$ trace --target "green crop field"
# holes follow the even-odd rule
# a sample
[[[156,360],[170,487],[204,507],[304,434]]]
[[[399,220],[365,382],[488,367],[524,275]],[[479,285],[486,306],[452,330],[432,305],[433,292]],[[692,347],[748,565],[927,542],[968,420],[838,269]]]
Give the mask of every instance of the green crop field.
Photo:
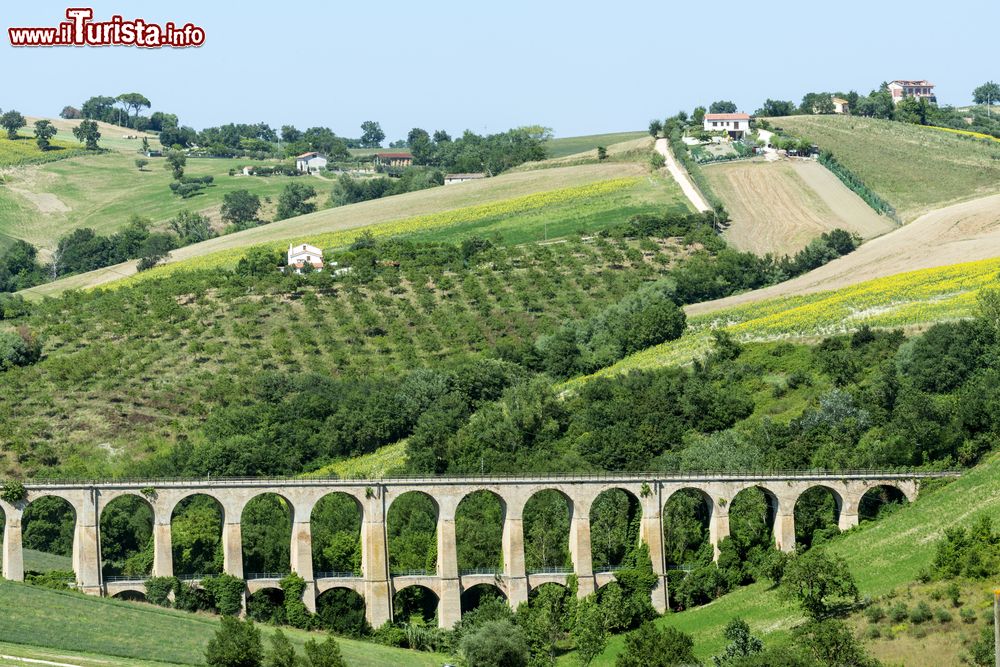
[[[247,189],[261,196],[276,199],[286,184],[298,178],[316,187],[319,192],[318,203],[324,205],[328,192],[324,182],[314,178],[278,176],[264,177],[229,176],[228,171],[246,165],[249,160],[190,158],[184,173],[190,176],[214,176],[214,184],[193,197],[184,200],[169,189],[172,177],[161,158],[152,158],[142,173],[134,165],[137,154],[110,152],[96,155],[86,155],[34,167],[25,167],[7,174],[0,190],[0,234],[22,239],[51,253],[60,237],[79,227],[90,227],[100,234],[109,234],[119,230],[134,213],[161,223],[182,210],[206,211],[215,220],[224,195],[237,189]]]
[[[550,158],[559,158],[592,150],[600,146],[608,147],[613,144],[639,139],[649,134],[641,131],[632,131],[630,132],[622,132],[550,139],[545,145]]]
[[[506,174],[482,181],[430,189],[326,210],[220,237],[171,252],[171,263],[142,275],[154,277],[179,268],[203,268],[234,265],[250,246],[262,244],[286,245],[291,242],[308,242],[328,248],[350,242],[366,228],[376,234],[415,234],[441,240],[460,240],[472,235],[490,235],[499,232],[506,242],[524,242],[554,238],[582,230],[592,230],[604,226],[609,219],[623,220],[633,213],[654,210],[687,210],[687,204],[674,181],[650,175],[645,167],[628,163],[589,165]],[[93,287],[134,273],[134,262],[52,282],[24,292],[28,298],[57,294],[69,289]],[[598,187],[601,182],[615,182],[615,188]]]
[[[831,150],[840,162],[855,173],[874,191],[895,207],[905,222],[931,210],[958,201],[1000,192],[1000,143],[965,137],[952,133],[905,123],[849,116],[791,116],[771,119],[773,124],[796,136],[810,140],[826,150]]]
[[[102,656],[126,660],[117,664],[137,664],[129,659],[186,665],[204,665],[204,648],[218,626],[218,618],[210,615],[181,612],[148,605],[87,596],[78,593],[58,591],[0,580],[0,638],[0,654],[10,645],[12,654],[27,653],[29,658],[39,655],[39,649],[89,654],[96,664],[109,664],[96,659]],[[438,667],[447,660],[446,656],[397,649],[349,639],[338,639],[344,657],[352,667],[378,667],[385,665]],[[323,639],[323,634],[283,629],[302,654],[302,645],[310,638]],[[262,627],[266,646],[271,629]]]
[[[43,151],[39,149],[33,137],[23,131],[15,141],[7,138],[6,132],[0,132],[0,168],[14,166],[26,163],[55,161],[83,154],[83,146],[73,138],[69,140],[57,136],[51,140],[51,147],[49,151]],[[5,181],[0,177],[0,185]]]

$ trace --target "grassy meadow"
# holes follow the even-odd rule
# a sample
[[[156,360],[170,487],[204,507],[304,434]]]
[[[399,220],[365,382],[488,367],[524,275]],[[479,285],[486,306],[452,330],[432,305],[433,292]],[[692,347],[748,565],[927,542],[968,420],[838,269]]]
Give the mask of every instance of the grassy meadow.
[[[559,138],[554,138],[548,141],[545,145],[549,158],[558,158],[593,150],[600,146],[608,147],[613,144],[630,141],[648,136],[648,132],[638,131],[610,133]]]
[[[286,184],[299,178],[318,189],[317,202],[323,206],[329,193],[324,182],[314,178],[278,176],[264,177],[229,176],[228,171],[252,162],[246,159],[189,158],[184,173],[190,176],[214,176],[214,184],[193,197],[184,200],[169,189],[172,177],[162,158],[151,158],[143,171],[137,169],[134,162],[138,153],[107,152],[82,156],[32,167],[25,167],[7,174],[0,190],[0,234],[22,239],[48,252],[53,251],[59,238],[79,227],[90,227],[100,234],[110,234],[123,227],[131,215],[137,214],[162,223],[183,210],[202,211],[218,221],[218,210],[226,193],[241,189],[248,189],[262,198],[269,197],[275,201]]]
[[[928,211],[955,202],[1000,192],[1000,144],[906,123],[858,117],[831,116],[794,116],[771,119],[772,124],[796,136],[808,139],[826,150],[831,150],[839,161],[855,173],[874,191],[895,207],[905,223]]]
[[[94,664],[141,664],[132,660],[155,661],[150,664],[204,665],[204,648],[218,626],[218,617],[159,608],[153,605],[87,596],[79,593],[58,591],[0,580],[0,653],[5,653],[9,645],[11,654],[26,653],[31,657],[55,651],[89,655]],[[352,667],[378,667],[389,664],[405,667],[438,667],[448,659],[444,656],[392,648],[350,639],[337,639],[344,657]],[[283,628],[300,653],[305,642],[312,637],[322,642],[324,635]],[[266,647],[272,629],[261,625]],[[109,663],[98,660],[105,657],[124,661]],[[68,618],[77,619],[72,623],[65,623]]]

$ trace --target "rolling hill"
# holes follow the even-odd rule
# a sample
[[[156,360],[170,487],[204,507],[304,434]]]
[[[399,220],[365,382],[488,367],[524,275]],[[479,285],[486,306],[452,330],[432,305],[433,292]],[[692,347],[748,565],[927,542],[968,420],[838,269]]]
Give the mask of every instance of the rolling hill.
[[[870,188],[895,207],[905,223],[930,211],[953,203],[1000,192],[1000,143],[970,138],[952,133],[905,123],[860,117],[828,115],[824,116],[793,116],[770,119],[772,124],[795,136],[811,140],[823,149],[832,151],[837,159],[861,178]]]
[[[591,151],[600,146],[609,147],[613,144],[630,141],[649,135],[645,132],[637,131],[624,132],[577,136],[572,137],[554,138],[545,143],[549,158],[559,158]]]
[[[420,191],[326,210],[250,229],[179,249],[171,253],[167,267],[188,268],[235,264],[247,247],[267,243],[279,245],[299,240],[315,242],[318,235],[351,231],[350,239],[368,228],[376,232],[383,223],[398,222],[404,226],[416,216],[429,216],[464,210],[488,225],[478,224],[464,230],[455,229],[456,236],[500,232],[510,241],[519,242],[556,237],[587,228],[586,217],[569,200],[561,214],[552,215],[543,193],[590,186],[619,179],[632,179],[631,184],[612,200],[599,203],[599,209],[621,216],[655,207],[685,210],[686,206],[676,185],[671,180],[649,176],[647,167],[630,163],[614,163],[538,170],[505,174],[494,178]],[[123,264],[67,278],[26,290],[23,294],[29,298],[58,294],[68,289],[89,288],[135,274],[135,261]],[[530,204],[539,214],[530,223],[503,213],[504,206],[520,207],[528,196],[540,197]],[[462,222],[460,215],[442,227],[442,237],[452,236],[447,228]],[[486,206],[495,207],[491,215],[482,216]],[[572,197],[584,196],[585,191],[577,190]],[[398,224],[390,233],[399,234]],[[163,271],[156,268],[150,276]]]

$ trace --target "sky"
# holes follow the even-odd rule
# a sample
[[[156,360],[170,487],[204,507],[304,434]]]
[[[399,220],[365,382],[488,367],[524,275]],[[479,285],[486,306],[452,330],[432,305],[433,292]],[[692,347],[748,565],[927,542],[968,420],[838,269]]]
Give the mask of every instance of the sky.
[[[409,129],[492,132],[538,123],[563,136],[646,129],[649,121],[721,99],[733,100],[741,111],[754,112],[766,98],[800,100],[805,92],[855,89],[863,93],[890,79],[927,79],[936,84],[941,104],[969,104],[973,87],[1000,78],[996,26],[1000,24],[1000,1],[973,0],[948,7],[939,3],[884,0],[813,2],[724,3],[621,0],[610,2],[571,2],[504,0],[346,2],[339,0],[213,2],[209,0],[66,2],[4,2],[0,14],[0,110],[15,108],[26,115],[55,116],[66,105],[80,106],[87,97],[139,91],[152,100],[152,109],[176,113],[183,124],[198,128],[232,122],[328,126],[341,136],[359,136],[362,121],[377,120],[390,140],[404,137]],[[92,6],[96,21],[117,15],[160,23],[192,23],[205,29],[206,41],[200,48],[147,50],[131,47],[12,48],[6,28],[55,26],[64,19],[67,6]]]

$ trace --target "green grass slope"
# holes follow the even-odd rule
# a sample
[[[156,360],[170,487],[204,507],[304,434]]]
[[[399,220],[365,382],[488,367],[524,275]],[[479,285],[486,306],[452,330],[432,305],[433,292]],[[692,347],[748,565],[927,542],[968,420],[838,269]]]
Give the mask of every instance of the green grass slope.
[[[46,649],[184,665],[204,665],[204,648],[218,626],[218,618],[210,615],[181,612],[143,604],[86,596],[78,593],[57,591],[0,580],[0,637],[4,643]],[[397,649],[349,639],[338,639],[344,658],[353,667],[375,667],[390,664],[405,667],[439,666],[444,660],[442,656]],[[302,654],[302,645],[310,638],[322,639],[322,634],[283,629]],[[272,629],[262,626],[266,647]]]
[[[649,134],[641,131],[610,133],[559,138],[554,138],[548,141],[545,145],[549,158],[558,158],[593,150],[600,146],[608,147],[612,144],[634,140]]]
[[[831,150],[839,161],[854,172],[874,191],[891,203],[906,222],[921,214],[950,203],[1000,192],[1000,144],[905,123],[857,117],[832,116],[794,116],[771,119],[773,124],[796,136],[809,139],[825,150]]]
[[[876,521],[866,522],[831,541],[828,548],[845,559],[857,579],[861,595],[874,597],[887,594],[914,581],[921,569],[928,567],[932,561],[936,544],[947,528],[960,525],[969,526],[981,515],[996,517],[1000,509],[1000,454],[942,487],[925,491],[916,502]],[[725,624],[735,616],[744,618],[756,634],[763,637],[766,643],[788,641],[791,629],[803,619],[796,606],[779,599],[776,591],[763,582],[728,594],[707,605],[683,612],[668,614],[657,622],[675,627],[694,635],[696,654],[703,659],[721,651],[725,643],[722,633]],[[611,666],[623,646],[623,636],[612,638],[608,650],[593,664]],[[981,584],[983,591],[989,591],[988,581]]]

